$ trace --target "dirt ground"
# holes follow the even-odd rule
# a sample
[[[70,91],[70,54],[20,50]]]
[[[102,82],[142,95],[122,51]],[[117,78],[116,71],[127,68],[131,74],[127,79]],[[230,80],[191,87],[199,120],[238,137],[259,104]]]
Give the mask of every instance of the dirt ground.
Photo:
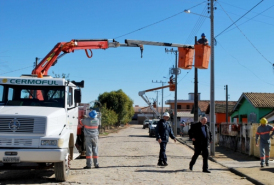
[[[157,167],[157,163],[159,152],[159,145],[155,139],[148,136],[148,129],[142,129],[142,125],[132,125],[121,129],[116,133],[111,133],[105,136],[100,136],[99,141],[99,160],[100,168],[83,169],[86,162],[85,158],[78,158],[71,162],[70,176],[66,182],[59,183],[55,181],[53,170],[26,170],[0,171],[0,185],[11,184],[96,184],[100,185],[109,184],[126,184],[130,185],[143,184],[156,185],[163,184],[168,184],[177,185],[182,184],[186,185],[195,184],[208,184],[212,185],[227,184],[233,184],[248,185],[252,183],[232,173],[227,169],[216,163],[209,161],[209,169],[212,173],[202,173],[202,158],[199,157],[192,171],[187,170],[193,151],[186,146],[179,143],[175,143],[171,140],[167,145],[168,167]]]

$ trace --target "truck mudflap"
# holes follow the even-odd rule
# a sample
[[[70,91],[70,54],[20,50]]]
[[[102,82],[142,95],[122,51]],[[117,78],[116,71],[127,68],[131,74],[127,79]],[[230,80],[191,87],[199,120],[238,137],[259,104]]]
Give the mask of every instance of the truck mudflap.
[[[81,134],[79,134],[77,135],[77,139],[75,145],[75,146],[80,154],[82,155],[80,156],[84,156],[85,154],[86,149],[85,144],[84,128],[83,126],[81,129]]]
[[[33,149],[27,148],[29,149],[0,149],[0,162],[7,163],[16,163],[25,162],[44,163],[48,163],[59,162],[64,161],[68,152],[67,149]]]

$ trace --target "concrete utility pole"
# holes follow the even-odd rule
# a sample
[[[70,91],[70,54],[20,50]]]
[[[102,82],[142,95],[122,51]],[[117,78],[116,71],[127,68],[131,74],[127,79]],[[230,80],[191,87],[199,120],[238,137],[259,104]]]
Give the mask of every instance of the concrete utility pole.
[[[172,74],[175,74],[175,98],[174,113],[174,118],[173,116],[174,122],[174,129],[173,131],[175,136],[177,136],[177,77],[180,72],[179,68],[178,70],[177,59],[178,52],[177,50],[173,50],[173,48],[169,50],[166,47],[165,52],[169,53],[167,52],[175,53],[175,65],[173,69],[172,67]]]
[[[228,123],[228,85],[225,85],[226,95],[226,123]]]
[[[210,128],[212,135],[212,141],[210,149],[210,152],[211,156],[215,156],[215,91],[214,72],[214,0],[209,0],[211,1],[210,6],[210,12],[211,30],[211,57],[210,68],[211,66],[210,75]]]
[[[161,113],[161,117],[162,119],[163,111],[163,99],[164,91],[163,90],[165,89],[162,88],[162,106]],[[154,82],[153,81],[152,79],[152,83],[157,83],[162,83],[162,87],[163,87],[164,83],[167,83],[165,82],[160,81],[158,82],[157,80]],[[157,104],[158,102],[158,98],[157,99]],[[158,93],[157,96],[158,97]],[[158,107],[158,106],[157,105],[157,107]],[[157,111],[158,111],[158,110],[157,109]]]
[[[194,69],[195,67],[194,79],[195,83],[194,81],[194,123],[197,123],[198,121],[198,70],[195,66]],[[195,36],[195,45],[197,41],[197,36]]]

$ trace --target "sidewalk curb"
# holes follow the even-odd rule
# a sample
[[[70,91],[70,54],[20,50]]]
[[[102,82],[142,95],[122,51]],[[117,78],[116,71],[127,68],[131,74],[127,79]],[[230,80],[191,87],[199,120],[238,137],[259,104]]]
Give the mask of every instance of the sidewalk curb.
[[[234,168],[227,167],[227,166],[219,162],[213,158],[209,156],[209,160],[210,160],[226,168],[233,173],[239,176],[244,177],[251,182],[257,185],[263,185],[265,184],[261,182],[239,171]],[[188,142],[182,141],[176,138],[176,140],[182,144],[186,145],[187,146],[191,149],[194,150],[194,146],[192,146],[188,144],[186,143]]]

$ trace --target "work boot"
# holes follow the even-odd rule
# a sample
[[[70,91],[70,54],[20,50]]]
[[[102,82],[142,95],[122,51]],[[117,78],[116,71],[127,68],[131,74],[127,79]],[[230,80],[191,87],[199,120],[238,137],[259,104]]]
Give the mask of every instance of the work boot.
[[[190,162],[189,166],[189,170],[191,170],[192,172],[193,168],[193,164],[192,166]]]
[[[156,164],[159,166],[164,166],[163,162],[160,161]]]
[[[266,163],[266,166],[269,166],[269,163]]]
[[[94,166],[96,167],[94,168],[99,168],[99,164],[98,164]]]
[[[261,163],[261,167],[264,167],[263,163],[262,165]]]
[[[208,170],[203,170],[204,173],[212,173]]]
[[[164,162],[163,161],[163,166],[168,166],[168,163]]]
[[[193,166],[189,165],[189,170],[193,171],[191,170],[193,170]]]
[[[86,166],[82,169],[91,169],[91,167]]]

